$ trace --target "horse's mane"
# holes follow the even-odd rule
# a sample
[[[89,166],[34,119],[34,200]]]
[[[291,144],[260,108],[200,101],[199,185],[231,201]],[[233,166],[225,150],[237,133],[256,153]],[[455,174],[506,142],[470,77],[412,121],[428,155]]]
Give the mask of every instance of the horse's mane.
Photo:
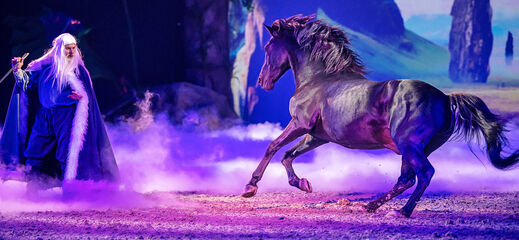
[[[316,15],[305,16],[298,15],[283,19],[275,20],[272,26],[275,29],[293,31],[296,40],[301,48],[310,53],[310,60],[322,61],[325,66],[324,73],[329,74],[343,72],[347,72],[365,74],[366,72],[363,64],[359,57],[350,47],[350,42],[345,33],[337,27],[329,25],[320,20],[314,20]]]

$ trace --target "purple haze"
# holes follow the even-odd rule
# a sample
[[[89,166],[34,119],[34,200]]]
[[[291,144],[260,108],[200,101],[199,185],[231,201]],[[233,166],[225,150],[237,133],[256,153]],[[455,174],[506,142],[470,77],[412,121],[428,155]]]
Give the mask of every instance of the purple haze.
[[[132,131],[131,127],[124,123],[116,126],[109,126],[109,132],[125,186],[138,192],[163,191],[206,191],[239,195],[250,178],[252,172],[259,162],[269,142],[279,135],[282,130],[279,125],[268,123],[236,127],[216,132],[187,132],[168,124],[164,117],[159,116],[147,129],[138,132]],[[316,191],[339,191],[374,192],[385,191],[392,187],[399,175],[401,157],[388,150],[365,151],[347,149],[332,142],[294,160],[294,167],[299,176],[308,178]],[[519,191],[519,170],[503,171],[495,169],[486,158],[485,154],[477,147],[472,147],[480,160],[471,153],[465,142],[449,142],[428,157],[437,171],[428,192],[448,191],[455,192],[484,191]],[[262,180],[259,184],[259,191],[286,190],[299,191],[288,185],[285,171],[280,161],[283,152],[288,150],[289,145],[278,152],[268,167]],[[512,136],[519,136],[519,129],[515,126],[508,134],[513,147],[519,148],[519,139]]]
[[[151,118],[147,117],[140,121],[127,121],[114,125],[107,125],[108,130],[121,175],[121,186],[111,186],[104,183],[78,182],[67,189],[75,189],[71,199],[63,199],[61,187],[42,192],[37,199],[29,198],[25,195],[25,183],[10,181],[0,184],[0,211],[70,210],[98,208],[147,206],[157,204],[151,199],[147,199],[145,193],[157,191],[197,191],[239,195],[262,156],[269,142],[279,135],[282,130],[278,124],[267,123],[233,127],[225,130],[209,132],[186,131],[169,123],[164,115],[158,115]],[[392,187],[399,175],[401,157],[388,150],[365,151],[349,149],[330,143],[300,157],[294,161],[294,168],[300,177],[306,177],[312,184],[315,191],[374,192],[382,192]],[[428,157],[437,171],[427,192],[444,192],[519,191],[519,170],[501,171],[494,168],[488,161],[482,151],[474,146],[474,152],[479,156],[480,160],[473,155],[465,143],[459,142],[449,142]],[[288,185],[285,171],[280,162],[281,154],[291,146],[286,146],[278,152],[267,169],[263,178],[259,185],[259,193],[279,190],[300,191]],[[519,148],[519,129],[515,124],[508,134],[512,147]]]

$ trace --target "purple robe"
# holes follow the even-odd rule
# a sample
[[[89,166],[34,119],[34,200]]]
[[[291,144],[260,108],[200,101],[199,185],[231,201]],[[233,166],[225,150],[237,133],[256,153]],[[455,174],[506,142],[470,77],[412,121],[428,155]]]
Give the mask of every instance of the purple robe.
[[[83,97],[78,103],[73,122],[72,132],[69,147],[69,155],[67,161],[66,171],[62,173],[59,164],[49,166],[50,170],[44,172],[51,176],[56,176],[61,179],[100,180],[116,181],[120,177],[115,159],[106,131],[92,86],[90,77],[87,70],[80,64],[78,81],[70,85],[78,91],[78,84]],[[0,141],[0,164],[4,165],[8,170],[16,170],[21,165],[25,165],[26,158],[24,152],[28,142],[35,119],[36,114],[42,106],[38,91],[33,89],[28,89],[24,92],[18,84],[14,88]],[[47,78],[48,70],[48,65],[39,70],[37,82]],[[48,156],[47,162],[51,163],[56,162],[55,156]]]

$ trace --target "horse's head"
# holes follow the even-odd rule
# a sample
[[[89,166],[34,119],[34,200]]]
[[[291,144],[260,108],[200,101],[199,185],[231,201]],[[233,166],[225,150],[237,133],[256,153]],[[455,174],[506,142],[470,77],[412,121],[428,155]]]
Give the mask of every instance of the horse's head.
[[[321,20],[316,20],[314,15],[307,16],[298,15],[287,18],[275,20],[272,26],[265,26],[270,34],[271,38],[265,47],[265,61],[260,73],[258,80],[259,85],[264,89],[269,90],[273,88],[276,81],[289,69],[296,66],[305,66],[309,64],[314,64],[311,66],[317,66],[314,72],[321,72],[328,75],[339,73],[346,73],[355,74],[355,77],[361,77],[365,72],[362,62],[358,56],[350,47],[350,42],[345,32],[338,27],[329,25]],[[293,69],[294,72],[300,69]]]
[[[284,31],[281,31],[280,26],[275,22],[272,27],[265,25],[265,26],[271,35],[270,39],[264,48],[265,50],[265,60],[258,78],[258,83],[263,89],[268,90],[273,89],[275,83],[290,67],[288,45],[289,43],[286,38]]]

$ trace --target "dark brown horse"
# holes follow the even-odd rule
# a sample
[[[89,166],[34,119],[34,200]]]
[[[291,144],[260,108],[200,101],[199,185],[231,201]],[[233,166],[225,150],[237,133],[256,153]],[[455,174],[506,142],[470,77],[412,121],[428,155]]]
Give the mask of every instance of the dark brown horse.
[[[282,162],[288,174],[289,184],[309,193],[312,189],[308,179],[297,177],[292,166],[292,161],[298,156],[328,142],[333,142],[352,149],[376,149],[387,148],[402,156],[401,175],[393,189],[366,205],[367,211],[372,212],[388,201],[414,185],[417,178],[417,186],[407,203],[397,213],[409,217],[423,193],[429,184],[434,173],[434,169],[427,157],[454,135],[463,137],[469,141],[482,134],[486,142],[488,157],[493,165],[500,169],[506,169],[518,162],[519,151],[515,151],[510,157],[501,157],[502,146],[507,143],[503,133],[505,122],[491,112],[480,98],[464,94],[455,94],[447,95],[427,83],[415,80],[393,80],[382,82],[370,81],[364,77],[364,68],[356,54],[349,48],[350,44],[344,32],[312,18],[299,16],[276,20],[271,27],[265,26],[272,36],[265,48],[266,56],[258,81],[259,85],[266,90],[272,89],[275,83],[287,70],[292,69],[295,79],[296,92],[291,99],[289,108],[292,119],[279,137],[270,143],[263,158],[246,187],[243,197],[253,197],[257,191],[257,184],[274,154],[283,146],[302,136],[302,140],[284,154]]]

